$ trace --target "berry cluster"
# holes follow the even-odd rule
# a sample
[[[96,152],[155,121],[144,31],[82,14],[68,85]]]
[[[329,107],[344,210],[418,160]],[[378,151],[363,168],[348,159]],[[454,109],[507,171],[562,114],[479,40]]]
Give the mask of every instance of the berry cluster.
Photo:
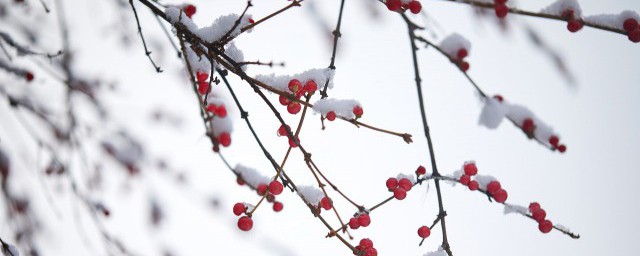
[[[288,130],[291,131],[290,127],[287,125],[281,125],[277,131],[277,135],[280,136],[287,136],[289,139],[289,146],[293,148],[297,147],[297,145],[293,139],[292,137],[288,136]],[[294,137],[299,141],[300,141],[298,136]]]
[[[413,184],[408,178],[404,178],[396,179],[398,178],[389,177],[386,182],[386,186],[390,192],[394,192],[393,193],[394,198],[398,200],[402,200],[406,198],[407,192],[411,190],[413,186]]]
[[[296,99],[300,99],[306,92],[308,96],[314,94],[318,87],[315,81],[311,80],[305,82],[304,86],[298,79],[293,79],[289,81],[288,86],[290,92],[294,94]],[[297,102],[292,100],[286,96],[281,95],[279,98],[279,102],[284,106],[287,106],[287,111],[291,114],[296,114],[302,109],[301,104]]]
[[[546,211],[541,208],[540,204],[536,202],[532,202],[529,206],[529,210],[532,215],[532,218],[538,222],[539,224],[538,229],[543,233],[548,233],[552,230],[553,226],[552,222],[547,219],[546,218]]]
[[[627,32],[628,38],[631,42],[637,43],[640,42],[640,28],[639,24],[637,20],[633,18],[629,18],[624,21],[623,26],[624,30]]]
[[[565,152],[567,148],[566,145],[562,144],[559,143],[559,138],[557,135],[553,135],[549,137],[548,141],[554,149],[558,150],[559,152],[563,153]]]
[[[357,105],[353,107],[352,112],[355,116],[356,119],[361,117],[363,114],[363,109],[361,106]],[[324,117],[329,121],[334,121],[337,116],[335,112],[336,111],[330,111],[326,113]]]
[[[261,196],[265,196],[267,202],[273,203],[273,210],[277,212],[281,211],[283,209],[283,205],[281,202],[275,201],[276,196],[282,193],[284,189],[283,184],[276,180],[272,180],[268,185],[264,183],[259,184],[256,188],[257,194]]]
[[[355,230],[361,227],[368,227],[371,222],[370,216],[366,213],[361,213],[350,219],[348,224],[350,228]]]
[[[361,252],[364,252],[363,256],[376,256],[378,255],[377,250],[373,247],[373,243],[370,239],[366,238],[363,238],[355,248],[354,254],[357,255],[362,255]]]
[[[494,9],[495,13],[498,18],[502,18],[506,17],[509,11],[509,9],[506,5],[506,4],[508,0],[494,0]]]
[[[386,3],[388,10],[398,12],[405,12],[406,10],[410,10],[413,14],[417,14],[421,12],[422,6],[420,2],[415,0],[411,1],[393,0],[387,0]]]
[[[534,120],[530,118],[525,118],[521,124],[521,128],[526,135],[530,138],[534,138],[535,136],[536,125]],[[549,144],[551,145],[553,149],[557,150],[562,153],[564,153],[567,149],[566,145],[562,144],[560,144],[559,137],[556,135],[551,135],[548,139]]]
[[[190,4],[184,4],[181,8],[185,15],[190,18],[195,14],[197,9],[196,8],[194,5]]]
[[[472,162],[468,162],[463,165],[464,174],[459,178],[459,182],[464,185],[465,185],[472,191],[478,190],[480,185],[477,180],[472,180],[472,177],[476,175],[478,172],[477,166]],[[502,188],[500,182],[496,180],[493,180],[488,183],[486,187],[487,194],[494,198],[495,202],[503,203],[507,200],[508,194],[506,190]]]
[[[458,66],[462,71],[466,72],[469,70],[470,66],[470,64],[464,60],[468,55],[468,50],[464,48],[460,48],[457,52],[455,57],[452,57],[452,62],[453,62],[458,65]]]
[[[567,28],[570,32],[574,33],[580,30],[583,26],[583,22],[579,19],[578,20],[575,16],[574,10],[570,9],[566,9],[562,14],[562,18],[568,21]]]

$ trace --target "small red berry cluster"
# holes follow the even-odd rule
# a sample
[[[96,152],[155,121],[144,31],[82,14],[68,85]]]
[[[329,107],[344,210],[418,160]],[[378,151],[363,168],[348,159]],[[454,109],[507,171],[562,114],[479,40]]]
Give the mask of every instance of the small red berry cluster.
[[[508,0],[494,0],[494,9],[495,13],[498,18],[502,18],[506,17],[509,11],[509,9],[506,4]]]
[[[281,125],[277,131],[277,135],[280,136],[287,136],[289,139],[289,145],[290,147],[295,148],[298,146],[295,142],[292,137],[288,136],[288,130],[291,131],[290,127],[287,125]],[[298,136],[296,136],[296,138],[298,141],[298,142],[300,141]]]
[[[370,216],[366,213],[360,213],[350,219],[348,224],[351,229],[357,229],[361,227],[368,227],[371,222]]]
[[[250,216],[246,215],[239,218],[237,224],[238,228],[243,231],[248,231],[252,229],[253,223],[252,219]],[[240,203],[236,203],[233,207],[233,213],[237,216],[239,216],[243,214],[247,214],[248,207],[243,203],[238,202]]]
[[[353,107],[352,111],[355,116],[356,119],[360,118],[363,114],[363,109],[361,106],[357,105]],[[336,111],[330,111],[325,114],[325,118],[330,121],[334,121],[337,116],[335,112]]]
[[[405,12],[406,10],[410,10],[413,14],[417,14],[421,12],[422,6],[420,2],[415,0],[407,3],[403,4],[401,0],[387,0],[386,3],[388,10],[398,12]]]
[[[529,206],[529,210],[532,215],[533,216],[531,217],[539,223],[538,229],[543,233],[548,233],[552,230],[553,226],[552,222],[550,220],[546,219],[546,211],[541,208],[540,204],[536,202],[532,202]]]
[[[462,71],[466,72],[469,70],[470,66],[470,64],[464,60],[468,55],[468,50],[464,48],[462,48],[457,51],[456,56],[452,58],[452,62],[453,62],[458,65],[458,66]]]
[[[562,13],[561,17],[569,22],[567,24],[567,28],[570,32],[574,33],[578,31],[583,28],[583,23],[581,19],[577,19],[575,16],[574,10],[572,9],[567,9]]]
[[[277,195],[279,195],[283,192],[284,188],[283,184],[277,180],[273,180],[268,185],[263,183],[259,184],[256,189],[258,195],[266,197],[267,202],[273,203],[273,210],[277,212],[281,211],[283,207],[282,203],[275,200]]]
[[[373,243],[370,239],[366,238],[363,238],[355,248],[354,255],[362,255],[361,252],[364,252],[363,256],[376,256],[378,255],[377,250],[373,247]]]
[[[638,21],[634,18],[629,18],[624,21],[623,26],[624,30],[627,32],[628,38],[630,41],[636,43],[640,42],[640,27]]]
[[[198,86],[198,92],[202,95],[204,95],[208,93],[210,88],[209,83],[207,80],[209,78],[209,74],[206,72],[196,72],[196,78]]]
[[[402,200],[406,198],[407,192],[411,190],[413,186],[413,184],[410,180],[406,178],[402,178],[398,179],[393,177],[389,177],[386,182],[386,186],[390,192],[394,192],[393,193],[394,198],[398,200]]]
[[[195,14],[197,9],[196,8],[194,5],[190,4],[184,4],[181,8],[185,15],[190,18]]]
[[[552,147],[562,153],[564,153],[567,149],[566,145],[558,143],[560,142],[558,135],[553,135],[548,138],[548,142],[550,143]]]
[[[478,190],[480,184],[475,180],[470,179],[478,173],[477,166],[472,162],[468,162],[463,165],[464,174],[459,178],[459,182],[464,185],[465,185],[472,191]],[[502,188],[500,182],[496,180],[488,182],[486,189],[487,194],[493,197],[496,202],[503,203],[507,200],[508,194],[506,190]]]
[[[304,87],[300,80],[296,79],[289,80],[288,86],[289,90],[295,95],[295,98],[300,99],[306,92],[310,97],[318,88],[318,87],[315,81],[311,80],[305,82]],[[279,98],[279,102],[284,106],[287,106],[287,111],[291,114],[296,114],[300,112],[301,108],[301,104],[297,102],[292,100],[286,96],[281,95]]]

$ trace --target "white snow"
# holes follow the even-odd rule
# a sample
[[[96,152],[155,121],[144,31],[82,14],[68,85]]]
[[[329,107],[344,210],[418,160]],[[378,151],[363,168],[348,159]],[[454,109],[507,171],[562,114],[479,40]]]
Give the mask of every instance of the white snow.
[[[603,26],[615,28],[623,30],[623,24],[626,19],[633,18],[640,21],[640,15],[634,11],[626,10],[618,14],[605,14],[593,15],[585,17],[584,20],[588,22]]]
[[[236,63],[243,62],[244,62],[244,56],[243,52],[236,47],[235,43],[230,43],[226,46],[225,50],[225,54],[235,61]],[[241,68],[245,72],[247,68],[247,65],[242,65]]]
[[[264,176],[254,169],[240,164],[237,164],[235,168],[234,169],[235,171],[246,183],[255,188],[256,187],[260,184],[269,184],[270,180],[268,177]]]
[[[480,189],[485,190],[486,190],[487,185],[492,181],[497,180],[496,178],[490,175],[482,175],[478,174],[474,176],[474,180],[475,180],[478,182],[479,186]]]
[[[193,33],[194,33],[198,30],[198,26],[188,17],[186,15],[180,8],[175,6],[172,6],[165,9],[165,13],[170,23],[174,25],[174,26],[179,22],[184,25],[187,29]]]
[[[508,111],[507,105],[500,102],[496,99],[487,97],[483,108],[481,112],[479,120],[479,124],[486,127],[490,129],[495,129],[499,126],[506,115]]]
[[[541,10],[541,13],[560,16],[565,11],[570,9],[574,11],[574,16],[576,19],[580,19],[582,15],[582,11],[579,4],[576,0],[557,0],[557,1],[546,7]]]
[[[20,255],[18,250],[14,245],[10,244],[6,244],[7,246],[8,251],[6,251],[3,249],[1,250],[3,254],[3,255],[7,256],[11,256],[11,255],[15,256],[19,256]]]
[[[442,40],[439,46],[450,58],[457,58],[457,54],[460,49],[466,49],[469,53],[471,48],[471,43],[465,38],[457,33],[453,33]]]
[[[298,194],[304,198],[307,202],[317,207],[319,203],[325,196],[323,192],[323,191],[313,186],[307,186],[303,185],[301,186],[297,186]]]
[[[448,255],[445,250],[440,247],[437,251],[429,252],[423,255],[426,256],[448,256]]]
[[[411,181],[412,184],[415,184],[416,182],[416,177],[412,174],[410,174],[406,175],[408,174],[399,173],[396,178],[398,180],[403,179],[401,178],[405,178]]]
[[[189,43],[185,43],[186,52],[186,56],[194,72],[201,72],[210,73],[211,71],[211,64],[208,59],[204,56],[198,56],[192,49],[190,44]],[[215,62],[214,64],[214,69],[215,67]]]
[[[504,214],[518,213],[524,215],[526,215],[528,211],[528,208],[523,206],[513,204],[505,203],[504,204]]]
[[[328,88],[333,88],[333,77],[336,71],[328,68],[321,68],[319,69],[311,69],[297,74],[291,75],[277,75],[273,74],[265,75],[258,75],[254,78],[283,92],[291,93],[288,87],[288,83],[293,79],[299,79],[303,84],[310,80],[314,80],[318,86],[319,91],[323,89],[327,80],[329,80]]]
[[[355,118],[355,114],[353,112],[353,108],[356,106],[362,106],[358,101],[352,100],[344,100],[328,98],[324,98],[326,99],[321,99],[315,102],[313,108],[314,111],[324,116],[330,111],[334,111],[336,115],[349,119]]]
[[[200,28],[194,33],[206,41],[211,43],[219,40],[232,29],[236,21],[240,16],[236,14],[230,14],[218,17],[210,26]],[[244,27],[250,25],[248,20],[251,16],[246,15],[240,20],[240,24],[234,28],[234,30],[229,34],[232,38],[237,36],[240,34],[240,30]]]

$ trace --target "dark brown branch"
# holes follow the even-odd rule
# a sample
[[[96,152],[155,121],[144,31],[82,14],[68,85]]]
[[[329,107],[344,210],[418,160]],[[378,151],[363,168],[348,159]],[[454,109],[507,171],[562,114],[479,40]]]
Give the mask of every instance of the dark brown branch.
[[[142,33],[142,30],[136,9],[133,3],[133,0],[129,0],[129,3],[133,11],[136,21],[139,34],[142,41],[145,52],[145,56],[146,55],[153,66],[155,68],[156,72],[161,73],[162,71],[160,67],[154,62],[150,55],[151,53],[148,49],[145,39]]]

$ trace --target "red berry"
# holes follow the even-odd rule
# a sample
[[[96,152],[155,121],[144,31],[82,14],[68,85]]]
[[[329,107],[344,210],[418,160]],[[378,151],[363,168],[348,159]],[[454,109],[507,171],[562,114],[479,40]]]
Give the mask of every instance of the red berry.
[[[476,163],[471,162],[469,163],[465,163],[463,168],[466,175],[473,176],[477,174],[478,170],[475,164]]]
[[[334,111],[331,111],[327,113],[325,118],[330,121],[334,121],[336,117],[336,115]]]
[[[529,208],[528,206],[529,210],[529,211],[533,213],[535,211],[539,209],[541,209],[541,207],[539,203],[537,202],[532,202],[531,204],[530,202]]]
[[[425,175],[426,173],[426,168],[423,166],[419,166],[416,170],[415,172],[417,176],[421,175]]]
[[[357,220],[358,222],[361,227],[367,227],[371,222],[370,216],[367,214],[363,214],[359,216],[358,216]]]
[[[310,94],[312,94],[316,91],[318,87],[315,81],[314,80],[310,80],[306,82],[303,88],[303,90]]]
[[[408,7],[413,14],[417,14],[421,12],[422,7],[421,3],[418,1],[413,1],[409,3],[408,2]]]
[[[479,187],[479,183],[477,181],[473,180],[469,182],[468,185],[467,185],[470,190],[473,191],[477,190]]]
[[[468,185],[470,181],[470,176],[465,174],[463,175],[459,178],[460,183],[464,185]]]
[[[279,181],[275,180],[269,184],[269,192],[274,195],[278,195],[281,194],[284,188],[283,186]]]
[[[494,193],[500,189],[501,189],[501,184],[497,181],[492,181],[487,184],[487,192],[495,197]]]
[[[243,231],[247,231],[251,230],[252,226],[253,226],[253,222],[251,218],[252,217],[244,216],[239,219],[237,224],[239,229]]]
[[[273,203],[275,200],[275,195],[274,195],[270,193],[269,192],[266,196],[267,203],[268,202]]]
[[[566,145],[562,144],[563,145],[559,145],[558,148],[557,148],[560,153],[564,153],[565,152],[567,148],[566,149]]]
[[[398,200],[402,200],[406,198],[407,193],[405,192],[407,191],[400,187],[398,187],[393,191],[394,193],[394,198]]]
[[[463,59],[468,56],[468,51],[464,48],[462,48],[458,50],[457,54],[457,58],[461,60],[462,59]]]
[[[424,238],[425,238],[429,237],[430,233],[430,231],[429,227],[425,226],[423,226],[419,228],[417,232],[418,232],[419,237]]]
[[[398,186],[398,180],[396,178],[390,177],[392,178],[388,178],[386,182],[386,186],[389,190],[393,190],[397,188]]]
[[[33,73],[29,72],[26,72],[25,75],[25,79],[29,82],[33,80],[34,78],[34,77]]]
[[[236,181],[238,185],[242,186],[243,185],[245,184],[244,180],[242,178],[238,177],[237,177]]]
[[[182,8],[184,12],[185,15],[190,18],[196,13],[196,7],[194,5],[188,4],[190,5],[187,5]]]
[[[198,92],[203,95],[207,93],[209,89],[209,83],[204,81],[199,81],[198,84]]]
[[[249,23],[253,24],[256,22],[252,19],[250,18],[248,19]]]
[[[273,210],[276,212],[278,212],[282,211],[283,207],[283,204],[280,202],[274,202],[273,206]]]
[[[623,24],[623,27],[625,31],[630,32],[635,30],[639,28],[639,24],[637,20],[633,18],[629,18],[625,20]]]
[[[294,148],[298,147],[298,143],[297,145],[296,143],[290,136],[289,141],[289,146],[293,148]],[[297,136],[296,138],[298,141],[299,143],[299,139]]]
[[[362,249],[373,248],[373,243],[370,239],[366,238],[360,240],[359,245],[360,245]]]
[[[219,135],[217,139],[220,144],[225,147],[228,147],[231,143],[231,138],[229,133],[225,132]]]
[[[258,194],[258,195],[262,196],[266,194],[268,186],[266,185],[268,184],[260,183],[256,188],[256,190]]]
[[[522,126],[522,130],[528,135],[532,136],[535,129],[535,125],[534,122],[531,118],[527,118],[523,121]]]
[[[402,5],[401,0],[387,0],[386,3],[388,10],[393,11],[398,11],[400,10]]]
[[[628,33],[628,39],[632,42],[636,43],[640,42],[640,29],[636,29],[636,30],[629,32]]]
[[[459,65],[460,69],[465,72],[469,70],[470,66],[471,65],[467,62],[466,61],[462,61]]]
[[[509,11],[509,8],[504,4],[498,4],[494,6],[495,13],[498,18],[502,18],[506,17]]]
[[[552,222],[548,220],[545,220],[539,223],[539,230],[543,233],[548,233],[552,230],[553,226]]]
[[[499,95],[494,95],[493,98],[500,102],[503,102],[504,100],[503,96]]]
[[[293,79],[288,83],[288,87],[291,92],[296,93],[300,91],[303,87],[302,83],[298,80],[297,79]]]
[[[552,146],[557,147],[559,142],[559,137],[555,135],[553,135],[549,137],[548,141]]]
[[[209,76],[208,73],[204,72],[196,72],[196,78],[198,82],[203,82],[207,80]]]
[[[286,136],[287,134],[287,130],[285,126],[286,125],[281,125],[278,130],[277,132],[278,136]]]
[[[358,229],[360,226],[358,219],[354,218],[351,218],[348,223],[350,228],[356,230],[354,229]]]
[[[233,207],[233,212],[236,216],[240,216],[241,214],[245,212],[246,206],[242,203],[236,203]]]
[[[538,222],[539,222],[543,221],[546,217],[546,211],[540,208],[532,212],[532,218]]]
[[[362,107],[358,106],[355,106],[353,109],[353,113],[355,114],[356,118],[359,118],[363,115],[363,111]]]
[[[494,0],[494,4],[507,4],[505,3],[509,0]]]
[[[571,21],[570,19],[567,25],[567,29],[571,32],[574,33],[578,31],[583,28],[583,24],[582,22],[578,20],[572,19]]]
[[[398,183],[398,186],[408,192],[409,191],[410,191],[413,185],[411,181],[410,180],[405,178],[401,178]]]
[[[493,197],[495,200],[496,201],[500,203],[504,203],[507,199],[508,198],[508,194],[506,190],[502,189],[499,189],[493,193]]]
[[[287,105],[287,111],[291,114],[297,114],[301,109],[301,104],[297,102],[292,102]]]
[[[226,106],[223,105],[219,106],[213,111],[215,115],[221,118],[223,118],[227,116],[227,112],[225,107]]]
[[[279,99],[280,104],[284,106],[289,104],[290,103],[292,102],[285,96],[281,95],[280,94]]]
[[[377,256],[378,254],[377,255],[377,250],[375,248],[371,247],[372,248],[367,248],[365,252],[364,256]]]
[[[331,199],[327,197],[323,197],[320,202],[321,207],[325,209],[326,210],[330,210],[332,207],[332,201]]]

